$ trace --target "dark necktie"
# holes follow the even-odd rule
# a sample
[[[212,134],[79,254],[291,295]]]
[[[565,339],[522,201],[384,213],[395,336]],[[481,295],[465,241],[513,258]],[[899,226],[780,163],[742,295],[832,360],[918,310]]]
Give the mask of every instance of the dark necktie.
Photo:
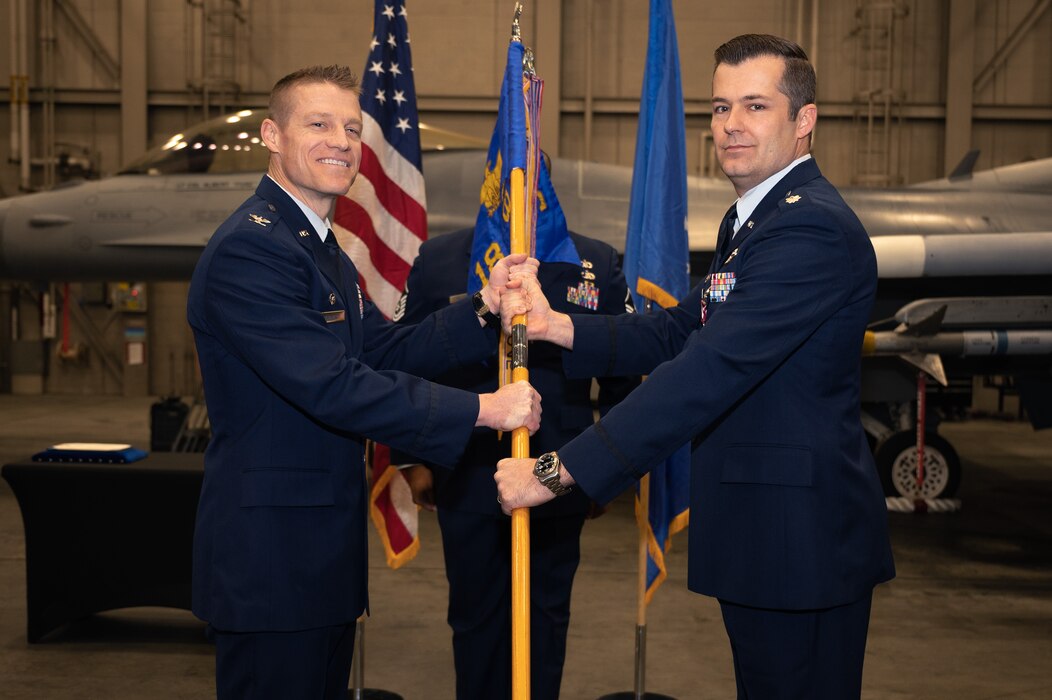
[[[728,255],[731,248],[731,242],[734,232],[734,227],[737,217],[736,203],[730,207],[724,218],[718,234],[716,253],[716,268],[722,266]]]
[[[338,258],[339,256],[340,248],[335,235],[331,229],[328,229],[326,238],[324,242],[330,255],[332,255]]]

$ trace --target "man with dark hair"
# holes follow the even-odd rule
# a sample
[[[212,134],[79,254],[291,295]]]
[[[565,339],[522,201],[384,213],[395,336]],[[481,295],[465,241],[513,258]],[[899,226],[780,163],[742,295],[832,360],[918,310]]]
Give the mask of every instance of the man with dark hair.
[[[708,276],[675,307],[655,314],[614,317],[591,317],[554,313],[538,287],[530,282],[503,300],[502,314],[528,312],[529,337],[561,345],[567,375],[649,373],[647,381],[591,428],[555,452],[534,459],[501,460],[496,478],[505,510],[542,503],[573,483],[598,502],[610,500],[689,439],[693,444],[688,586],[719,599],[733,654],[739,698],[837,700],[859,697],[873,587],[895,576],[882,491],[860,421],[860,349],[876,288],[876,258],[864,228],[811,158],[808,147],[817,116],[813,72],[799,46],[775,37],[745,34],[719,48],[713,82],[711,126],[719,163],[740,197],[724,219]]]
[[[356,619],[367,609],[365,438],[372,438],[448,466],[456,463],[476,425],[501,430],[539,427],[539,396],[525,381],[484,396],[423,381],[458,365],[478,362],[494,353],[499,297],[514,273],[535,272],[538,261],[515,255],[495,266],[488,288],[410,327],[391,324],[363,297],[354,265],[339,249],[328,223],[337,197],[347,193],[360,164],[362,119],[356,80],[345,67],[305,69],[279,81],[260,135],[270,154],[269,168],[254,194],[213,234],[195,270],[189,291],[188,320],[193,328],[213,434],[205,456],[205,474],[195,529],[193,573],[193,612],[208,622],[216,643],[217,697],[245,699],[346,698]]]

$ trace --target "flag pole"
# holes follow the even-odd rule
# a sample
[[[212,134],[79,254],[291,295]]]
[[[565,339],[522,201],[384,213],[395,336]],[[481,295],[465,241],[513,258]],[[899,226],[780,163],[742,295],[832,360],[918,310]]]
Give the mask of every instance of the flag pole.
[[[512,700],[530,700],[530,525],[528,508],[517,508],[512,513]],[[510,245],[512,254],[528,253],[530,249],[526,227],[525,174],[522,168],[513,168],[510,173],[511,198]],[[512,381],[528,381],[526,318],[525,314],[513,316],[511,332],[512,356]],[[524,426],[514,430],[512,434],[512,458],[529,458],[529,430]],[[523,8],[521,3],[516,3],[512,34],[512,41],[522,41],[519,20]]]
[[[638,553],[637,570],[637,616],[634,665],[634,690],[630,692],[625,691],[601,696],[598,700],[676,700],[670,696],[645,692],[647,601],[646,602],[649,529],[650,473],[643,475],[639,483],[637,514]],[[644,311],[649,313],[651,302],[648,298]]]
[[[512,622],[513,700],[530,700],[530,525],[528,508],[518,508],[512,511]],[[521,169],[511,171],[512,199],[511,236],[511,249],[513,254],[528,252],[525,233],[523,191],[524,175]],[[512,381],[529,380],[527,364],[526,315],[518,315],[513,318],[511,331],[512,349]],[[525,426],[514,430],[512,436],[512,458],[529,458],[529,432]]]

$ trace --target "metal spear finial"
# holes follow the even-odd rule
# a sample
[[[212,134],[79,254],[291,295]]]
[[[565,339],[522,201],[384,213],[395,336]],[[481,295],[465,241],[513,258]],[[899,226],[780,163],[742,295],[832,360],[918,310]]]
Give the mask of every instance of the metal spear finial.
[[[523,10],[523,6],[521,2],[516,2],[515,11],[512,27],[512,36],[510,40],[521,43],[521,38],[520,17]]]

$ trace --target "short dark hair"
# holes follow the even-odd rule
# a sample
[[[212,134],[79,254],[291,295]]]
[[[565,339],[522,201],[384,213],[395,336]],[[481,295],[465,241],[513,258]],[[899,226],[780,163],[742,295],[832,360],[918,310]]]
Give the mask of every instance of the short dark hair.
[[[744,34],[731,39],[716,49],[714,54],[716,67],[722,64],[736,66],[749,59],[765,56],[783,58],[785,65],[782,78],[779,84],[779,89],[789,100],[789,119],[795,119],[803,105],[814,103],[816,98],[816,77],[814,69],[803,49],[794,42],[780,37],[764,34]]]
[[[354,92],[357,96],[361,94],[360,80],[348,67],[337,65],[323,66],[315,65],[298,70],[283,77],[276,83],[271,91],[268,108],[268,117],[283,126],[291,110],[288,97],[292,89],[302,84],[330,83],[340,88]]]

